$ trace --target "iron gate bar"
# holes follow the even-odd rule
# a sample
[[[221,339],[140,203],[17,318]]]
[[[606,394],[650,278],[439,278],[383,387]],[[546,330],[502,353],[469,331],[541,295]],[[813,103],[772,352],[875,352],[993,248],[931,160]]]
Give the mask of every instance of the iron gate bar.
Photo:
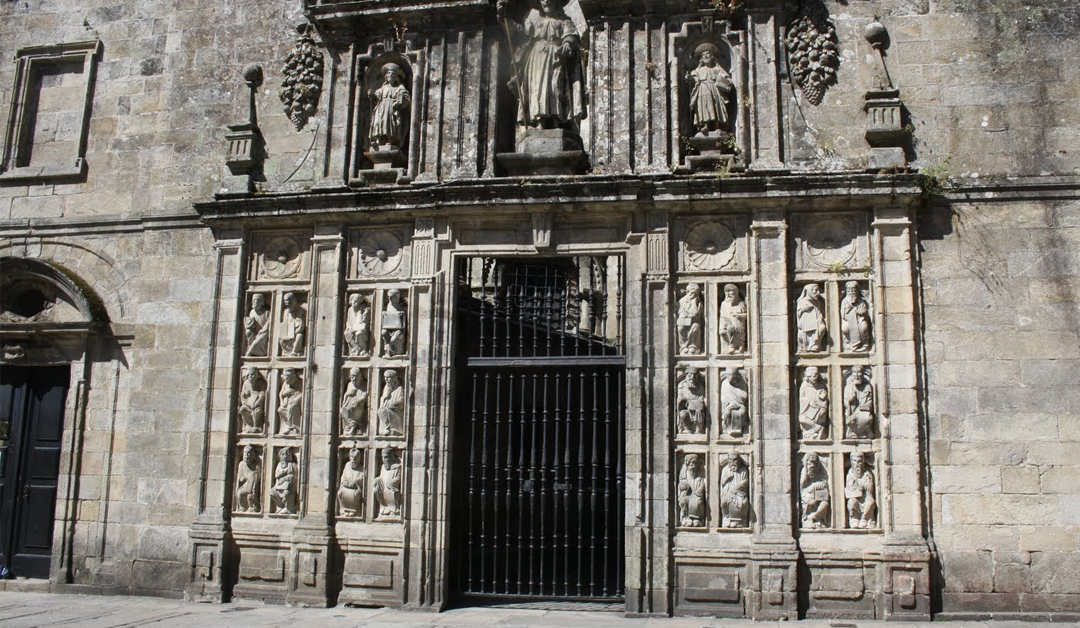
[[[565,357],[506,358],[494,357],[475,357],[467,359],[466,366],[473,367],[524,368],[530,367],[591,366],[625,366],[625,356],[571,356]]]

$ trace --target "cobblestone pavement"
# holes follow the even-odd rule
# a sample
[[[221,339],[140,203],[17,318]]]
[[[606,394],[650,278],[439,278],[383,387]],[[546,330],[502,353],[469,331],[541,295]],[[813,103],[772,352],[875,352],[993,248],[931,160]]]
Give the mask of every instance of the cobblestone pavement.
[[[171,627],[260,627],[301,626],[319,628],[355,627],[386,628],[463,628],[468,627],[557,628],[755,628],[787,626],[794,628],[911,628],[917,626],[931,626],[930,622],[893,622],[854,620],[809,620],[797,622],[759,622],[710,618],[627,618],[618,613],[604,612],[494,608],[462,608],[439,613],[341,607],[328,609],[303,608],[246,603],[204,604],[154,598],[122,596],[94,596],[0,591],[0,626],[7,628],[26,628],[56,626],[86,628]],[[948,628],[1017,628],[1033,625],[1027,622],[1009,621],[959,621],[934,624]],[[1052,626],[1080,628],[1080,623],[1059,623]]]

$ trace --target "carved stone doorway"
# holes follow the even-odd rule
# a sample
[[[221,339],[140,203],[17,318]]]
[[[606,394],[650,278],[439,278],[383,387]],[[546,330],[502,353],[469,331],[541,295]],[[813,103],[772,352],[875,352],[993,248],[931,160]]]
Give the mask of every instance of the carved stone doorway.
[[[64,411],[71,370],[66,366],[42,367],[24,367],[4,366],[0,374],[0,560],[16,577],[49,578],[62,437]]]
[[[460,260],[457,269],[454,460],[451,481],[451,545],[450,578],[458,603],[478,603],[516,600],[602,601],[613,602],[623,599],[624,358],[621,291],[623,260],[617,256],[552,258],[470,258]]]

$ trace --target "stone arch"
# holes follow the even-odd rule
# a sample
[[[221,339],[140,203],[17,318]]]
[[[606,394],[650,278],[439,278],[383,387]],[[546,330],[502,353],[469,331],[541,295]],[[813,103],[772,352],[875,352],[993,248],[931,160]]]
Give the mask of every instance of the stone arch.
[[[95,290],[77,275],[65,267],[32,258],[0,257],[0,323],[38,323],[103,325],[109,322],[107,307]]]
[[[126,303],[127,280],[119,269],[116,261],[108,254],[83,245],[52,239],[42,239],[35,245],[10,242],[0,243],[0,258],[34,260],[53,268],[76,283],[89,294],[93,294],[104,307],[105,316],[100,320],[111,322],[122,321],[128,314]]]

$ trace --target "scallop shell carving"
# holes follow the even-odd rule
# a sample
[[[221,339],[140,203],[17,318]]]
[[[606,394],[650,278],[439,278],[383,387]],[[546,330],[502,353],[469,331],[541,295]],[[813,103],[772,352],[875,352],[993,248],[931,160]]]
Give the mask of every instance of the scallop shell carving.
[[[294,276],[298,271],[300,266],[301,245],[296,238],[289,236],[280,236],[271,239],[267,242],[263,250],[263,271],[266,276],[273,279],[283,279]]]
[[[684,240],[686,265],[688,269],[705,271],[720,270],[730,265],[734,257],[736,249],[734,236],[728,228],[718,222],[704,222],[693,226],[687,233]]]
[[[853,226],[849,221],[830,217],[817,220],[808,225],[804,241],[805,249],[808,263],[819,268],[832,269],[846,265],[854,259],[856,252],[856,245]]]
[[[359,240],[360,261],[358,270],[362,274],[372,276],[382,276],[392,273],[397,270],[400,265],[402,252],[402,243],[400,237],[391,232],[385,231],[365,233]]]

